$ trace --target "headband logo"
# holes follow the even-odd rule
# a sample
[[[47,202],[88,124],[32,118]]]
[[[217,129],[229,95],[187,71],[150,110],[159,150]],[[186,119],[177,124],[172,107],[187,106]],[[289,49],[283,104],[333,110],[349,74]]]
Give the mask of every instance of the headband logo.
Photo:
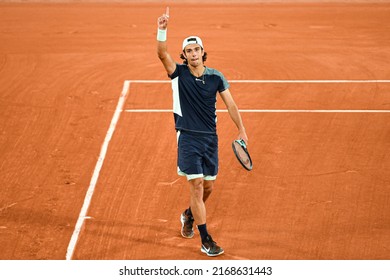
[[[187,39],[187,42],[195,41],[195,43],[197,43],[197,39],[195,38],[191,38]]]

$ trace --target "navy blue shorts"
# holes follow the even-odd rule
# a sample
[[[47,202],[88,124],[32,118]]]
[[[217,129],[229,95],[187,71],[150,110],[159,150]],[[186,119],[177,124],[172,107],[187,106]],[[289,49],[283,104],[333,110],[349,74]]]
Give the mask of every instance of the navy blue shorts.
[[[218,172],[218,136],[213,134],[205,134],[182,131],[178,131],[178,158],[177,162],[178,166],[178,174],[187,177],[187,180],[198,178],[204,178],[204,180],[215,180]]]

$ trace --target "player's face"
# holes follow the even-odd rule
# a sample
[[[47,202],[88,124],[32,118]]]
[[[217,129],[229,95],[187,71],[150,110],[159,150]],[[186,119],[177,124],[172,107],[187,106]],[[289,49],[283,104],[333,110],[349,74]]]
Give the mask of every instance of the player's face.
[[[203,64],[202,55],[203,57],[204,52],[200,45],[196,44],[189,44],[184,50],[184,55],[186,58],[188,62],[191,66],[196,67]]]

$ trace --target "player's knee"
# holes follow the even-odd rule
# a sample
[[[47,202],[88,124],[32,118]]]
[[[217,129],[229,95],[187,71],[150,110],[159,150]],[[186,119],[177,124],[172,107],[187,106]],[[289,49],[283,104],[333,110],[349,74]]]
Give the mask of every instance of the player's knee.
[[[208,184],[207,181],[205,181],[204,186],[204,193],[211,194],[212,190],[213,192],[214,184],[209,182]]]
[[[204,182],[202,178],[198,178],[194,179],[190,181],[191,185],[192,185],[196,188],[203,188],[203,184]]]
[[[202,199],[203,195],[204,188],[203,183],[203,181],[200,177],[199,179],[195,179],[190,181],[191,187],[191,192],[193,196],[199,199]]]

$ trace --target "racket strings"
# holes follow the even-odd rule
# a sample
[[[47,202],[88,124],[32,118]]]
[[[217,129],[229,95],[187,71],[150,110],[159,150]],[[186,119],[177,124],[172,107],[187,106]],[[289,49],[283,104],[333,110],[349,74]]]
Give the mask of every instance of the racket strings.
[[[240,161],[245,165],[249,167],[250,165],[250,160],[248,155],[244,149],[240,144],[236,143],[234,143],[234,146]]]

